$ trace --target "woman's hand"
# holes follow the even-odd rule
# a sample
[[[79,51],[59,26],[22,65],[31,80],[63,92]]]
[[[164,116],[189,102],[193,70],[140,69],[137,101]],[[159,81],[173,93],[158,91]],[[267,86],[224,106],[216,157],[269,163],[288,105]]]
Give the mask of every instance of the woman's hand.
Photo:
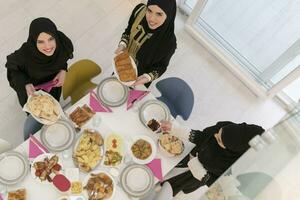
[[[119,44],[117,49],[115,50],[115,54],[117,54],[117,55],[124,51],[126,48],[126,46]]]
[[[172,123],[168,121],[163,120],[159,123],[161,123],[160,127],[163,132],[167,132],[171,131],[172,127]]]
[[[194,155],[193,156],[191,152],[189,155],[189,160],[193,159],[195,157],[198,157],[198,151],[194,157]]]
[[[66,72],[65,70],[61,70],[55,77],[53,80],[55,82],[57,82],[55,86],[53,87],[61,87],[63,84],[65,80]]]
[[[26,84],[25,87],[27,94],[28,98],[31,94],[31,96],[34,96],[34,92],[36,91],[33,85],[34,84],[29,83],[31,84]]]
[[[135,82],[134,82],[132,86],[142,85],[146,83],[150,82],[148,78],[144,75],[140,75],[142,76],[139,76]]]

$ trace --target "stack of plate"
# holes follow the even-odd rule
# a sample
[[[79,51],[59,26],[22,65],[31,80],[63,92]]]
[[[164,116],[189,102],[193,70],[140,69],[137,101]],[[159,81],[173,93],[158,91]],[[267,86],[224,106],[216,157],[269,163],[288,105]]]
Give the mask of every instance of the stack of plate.
[[[13,151],[14,152],[8,152],[0,155],[0,183],[3,184],[8,185],[12,185],[18,183],[25,177],[29,170],[29,164],[27,159],[21,154]]]
[[[68,149],[73,143],[75,139],[75,131],[73,127],[68,121],[64,120],[59,120],[54,124],[46,126],[43,127],[41,131],[41,140],[48,150],[56,152],[59,152]]]
[[[134,164],[128,166],[123,170],[120,178],[120,182],[122,187],[125,192],[131,196],[136,197],[143,197],[147,196],[149,192],[153,189],[154,183],[154,178],[152,173],[150,169],[143,165],[141,165]]]
[[[151,119],[154,119],[158,121],[159,123],[162,119],[163,120],[169,121],[170,117],[170,111],[166,104],[163,103],[163,102],[156,100],[148,100],[150,101],[146,101],[141,107],[139,111],[139,117],[142,123],[143,124],[147,127],[148,127],[147,124]]]
[[[104,105],[108,106],[115,107],[119,106],[123,104],[127,101],[128,95],[128,87],[123,85],[116,77],[109,77],[101,81],[97,88],[97,94],[99,99]]]

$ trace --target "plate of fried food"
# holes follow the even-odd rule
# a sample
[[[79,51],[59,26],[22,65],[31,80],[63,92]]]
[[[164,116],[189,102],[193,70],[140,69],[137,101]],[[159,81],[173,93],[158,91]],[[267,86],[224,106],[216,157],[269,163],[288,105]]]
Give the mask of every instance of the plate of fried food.
[[[8,194],[8,200],[25,200],[27,199],[26,190],[25,188],[21,189],[18,189],[13,191],[9,191]]]
[[[88,105],[84,104],[83,106],[77,106],[72,112],[69,116],[72,121],[77,125],[75,126],[81,127],[87,123],[95,114],[92,110]]]
[[[84,189],[83,193],[86,198],[90,200],[108,200],[113,199],[116,189],[116,185],[114,180],[111,175],[104,171],[99,170],[97,171],[92,172],[85,177],[84,184]]]
[[[103,165],[105,166],[112,167],[120,165],[122,163],[124,156],[124,143],[123,138],[119,135],[115,134],[111,134],[106,137],[105,144],[105,153],[103,161]]]
[[[80,137],[76,143],[75,146],[73,154],[73,159],[75,163],[81,171],[85,172],[89,172],[97,166],[100,162],[103,156],[103,149],[102,149],[104,141],[101,135],[98,131],[91,129],[85,129]]]
[[[114,59],[114,65],[113,63],[114,69],[114,73],[115,73],[117,78],[121,81],[121,83],[125,85],[130,86],[137,80],[137,67],[132,57],[130,55],[129,57],[128,51],[123,51],[123,52],[117,55]]]
[[[130,153],[134,162],[138,164],[146,164],[150,162],[155,158],[156,154],[156,150],[157,148],[155,142],[149,137],[145,135],[139,135],[135,137],[134,137],[130,146]]]
[[[184,144],[182,140],[175,136],[168,133],[165,133],[160,136],[158,140],[158,145],[160,150],[162,154],[168,157],[173,157],[181,154],[184,150]]]
[[[32,116],[39,122],[46,125],[54,124],[61,116],[63,113],[62,109],[58,101],[53,97],[49,94],[41,90],[34,92],[34,96],[29,96],[27,101],[23,108],[24,111],[31,113]]]
[[[42,154],[35,158],[31,167],[31,174],[34,179],[41,183],[52,183],[53,178],[51,178],[60,172],[62,168],[62,164],[57,155],[50,153],[44,153],[46,154]]]

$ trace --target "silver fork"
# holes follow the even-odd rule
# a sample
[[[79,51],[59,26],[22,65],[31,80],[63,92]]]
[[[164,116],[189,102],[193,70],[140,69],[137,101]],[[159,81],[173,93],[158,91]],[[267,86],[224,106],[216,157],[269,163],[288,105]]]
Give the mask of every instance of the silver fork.
[[[97,199],[98,192],[94,190],[91,192],[91,196],[92,200]]]

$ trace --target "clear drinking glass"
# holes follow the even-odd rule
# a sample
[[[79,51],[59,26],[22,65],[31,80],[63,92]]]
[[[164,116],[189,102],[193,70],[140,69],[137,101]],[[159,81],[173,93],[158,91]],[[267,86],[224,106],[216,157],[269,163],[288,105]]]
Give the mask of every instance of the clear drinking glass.
[[[101,123],[102,120],[100,116],[96,114],[93,118],[92,123],[94,127],[95,128],[99,127]]]
[[[7,192],[7,186],[5,185],[0,184],[0,200],[2,196],[3,199],[5,199]]]
[[[62,155],[64,159],[69,159],[71,156],[71,150],[69,147],[67,150],[66,148],[63,152],[62,150]]]

